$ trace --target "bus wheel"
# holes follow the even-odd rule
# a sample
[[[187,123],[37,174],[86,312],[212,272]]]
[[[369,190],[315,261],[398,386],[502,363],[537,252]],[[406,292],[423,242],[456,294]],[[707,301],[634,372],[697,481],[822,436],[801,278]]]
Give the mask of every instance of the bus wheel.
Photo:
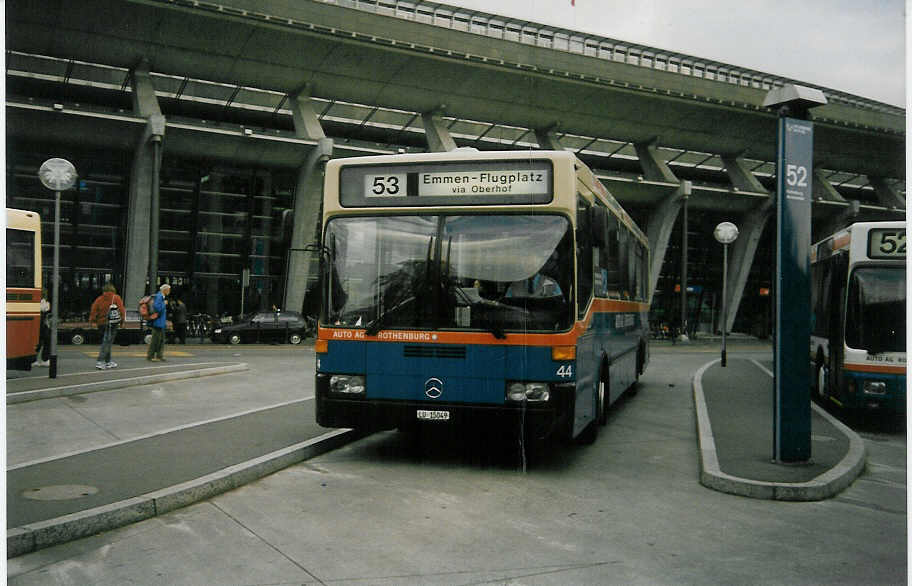
[[[594,443],[598,435],[600,425],[601,415],[604,410],[602,393],[600,389],[607,389],[599,382],[597,387],[596,398],[596,410],[594,418],[580,434],[576,438],[576,443],[582,445],[590,445]]]
[[[294,333],[296,334],[291,334],[289,337],[289,342],[294,345],[299,345],[302,341],[302,337],[300,334]]]
[[[85,339],[84,335],[80,332],[74,332],[71,337],[71,343],[75,345],[80,345],[84,343]]]
[[[609,381],[605,372],[603,370],[598,384],[597,405],[597,416],[598,424],[603,426],[607,424],[607,405],[609,402]]]
[[[817,397],[822,399],[826,397],[827,370],[824,366],[822,356],[818,355],[816,362],[815,390]]]
[[[594,419],[576,438],[576,443],[580,445],[592,445],[596,440],[598,435],[599,427],[598,421]]]

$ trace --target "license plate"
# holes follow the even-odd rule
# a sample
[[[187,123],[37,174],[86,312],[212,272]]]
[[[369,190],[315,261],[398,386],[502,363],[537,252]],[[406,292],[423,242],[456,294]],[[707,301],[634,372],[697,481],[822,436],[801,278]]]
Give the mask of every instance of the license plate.
[[[446,421],[450,419],[450,414],[448,411],[438,410],[417,410],[417,419],[422,420],[442,421]]]

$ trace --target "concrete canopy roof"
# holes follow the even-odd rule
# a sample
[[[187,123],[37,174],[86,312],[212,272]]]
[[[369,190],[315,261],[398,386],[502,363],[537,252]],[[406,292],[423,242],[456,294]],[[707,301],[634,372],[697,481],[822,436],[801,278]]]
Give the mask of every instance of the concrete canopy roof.
[[[258,10],[254,14],[202,2],[88,0],[74,4],[60,0],[38,4],[15,0],[7,3],[7,49],[129,68],[146,58],[156,72],[290,93],[306,88],[312,96],[419,112],[440,110],[447,115],[526,128],[558,127],[563,132],[630,142],[656,141],[660,145],[701,152],[738,155],[766,161],[775,160],[775,115],[760,106],[767,91],[706,81],[697,84],[669,78],[668,73],[635,71],[627,65],[553,51],[364,13],[321,3],[234,0],[231,6]],[[839,104],[831,104],[815,110],[815,162],[828,168],[880,177],[904,177],[904,118],[861,111]]]

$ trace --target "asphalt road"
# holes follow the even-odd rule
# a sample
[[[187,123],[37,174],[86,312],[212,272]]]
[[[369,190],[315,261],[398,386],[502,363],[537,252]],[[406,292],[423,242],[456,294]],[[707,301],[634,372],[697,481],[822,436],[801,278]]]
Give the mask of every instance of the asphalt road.
[[[9,584],[550,584],[906,584],[906,447],[904,423],[867,418],[854,422],[868,446],[868,469],[851,487],[830,501],[791,503],[742,498],[709,490],[698,484],[698,457],[690,379],[695,370],[719,354],[710,346],[657,346],[637,394],[618,402],[594,446],[550,445],[531,453],[510,438],[488,433],[376,434],[207,501],[124,528],[8,560]],[[313,353],[309,348],[240,347],[252,373],[234,377],[231,383],[177,384],[85,396],[82,404],[70,398],[8,407],[10,425],[34,425],[66,410],[78,410],[84,424],[67,415],[79,450],[137,434],[277,403],[312,392]],[[769,346],[730,344],[728,354],[768,360]],[[21,462],[54,450],[28,445],[25,440],[7,448]]]

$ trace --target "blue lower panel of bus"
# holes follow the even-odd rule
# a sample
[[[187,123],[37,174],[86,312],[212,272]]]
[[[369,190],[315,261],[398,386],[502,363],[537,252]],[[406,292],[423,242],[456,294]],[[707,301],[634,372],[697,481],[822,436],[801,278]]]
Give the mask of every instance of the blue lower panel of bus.
[[[855,388],[855,393],[845,392],[843,403],[845,407],[854,408],[862,408],[881,409],[887,411],[906,412],[906,375],[867,373],[857,373],[845,370],[846,382],[852,381],[854,385],[846,384],[850,388]],[[884,383],[883,393],[879,388],[873,392],[865,390],[865,383]]]
[[[447,420],[453,422],[486,419],[514,419],[517,414],[536,419],[542,428],[552,428],[572,410],[573,392],[572,362],[554,362],[549,347],[381,343],[352,341],[330,341],[327,353],[318,355],[317,380],[317,415],[319,424],[329,427],[368,427],[385,428],[406,426],[417,420],[417,411],[446,411]],[[508,403],[505,398],[507,381],[544,382],[551,384],[551,399],[545,403]],[[366,392],[359,396],[345,396],[329,392],[329,379],[334,374],[364,375]]]

